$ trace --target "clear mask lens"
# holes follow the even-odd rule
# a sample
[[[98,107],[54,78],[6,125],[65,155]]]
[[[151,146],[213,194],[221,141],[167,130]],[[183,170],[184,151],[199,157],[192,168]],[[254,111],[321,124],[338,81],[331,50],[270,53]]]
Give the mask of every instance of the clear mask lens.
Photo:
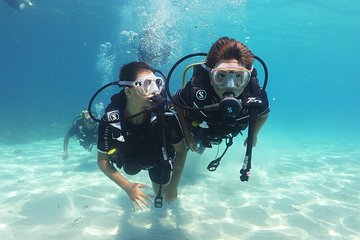
[[[144,95],[154,94],[156,95],[160,94],[163,88],[163,79],[159,77],[154,77],[156,78],[147,78],[139,79],[135,81],[135,86],[137,86],[141,88]]]
[[[211,71],[211,79],[212,81],[217,87],[222,88],[229,88],[227,87],[234,88],[232,87],[238,88],[242,88],[246,86],[250,79],[251,75],[251,71],[245,68],[231,69],[220,68],[216,68]]]

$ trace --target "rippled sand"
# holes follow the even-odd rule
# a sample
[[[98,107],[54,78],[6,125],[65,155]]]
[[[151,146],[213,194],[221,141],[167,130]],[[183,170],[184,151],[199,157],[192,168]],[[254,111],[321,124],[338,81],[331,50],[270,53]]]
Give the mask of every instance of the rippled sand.
[[[47,141],[24,145],[0,145],[0,239],[8,240],[19,239],[118,239],[177,239],[181,240],[204,239],[237,239],[360,239],[360,151],[359,144],[300,144],[289,147],[261,144],[255,148],[252,175],[249,182],[243,184],[239,179],[239,170],[243,156],[243,148],[240,154],[234,146],[229,151],[217,171],[211,173],[206,170],[207,164],[215,157],[216,149],[209,150],[202,155],[190,153],[179,191],[179,197],[177,201],[160,209],[152,207],[144,211],[133,211],[126,194],[100,172],[97,166],[95,152],[89,153],[72,142],[69,151],[69,160],[61,161],[62,139]],[[134,181],[150,184],[146,172],[128,178]]]

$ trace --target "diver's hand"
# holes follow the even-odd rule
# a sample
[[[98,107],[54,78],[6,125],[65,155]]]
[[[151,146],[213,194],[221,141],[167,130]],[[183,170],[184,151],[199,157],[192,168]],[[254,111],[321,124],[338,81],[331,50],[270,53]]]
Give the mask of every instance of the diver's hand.
[[[68,156],[68,154],[65,150],[63,153],[62,160],[65,160],[63,161],[67,160]]]
[[[142,210],[143,210],[143,206],[149,207],[149,205],[148,201],[151,201],[151,198],[149,196],[142,192],[141,188],[149,188],[147,185],[138,183],[130,183],[130,184],[125,190],[127,193],[131,201],[133,207],[135,210],[136,205]]]
[[[253,136],[253,147],[255,147],[257,143],[257,136]],[[247,144],[248,138],[246,138],[244,142],[244,145],[246,148]]]
[[[185,134],[184,138],[185,138],[186,143],[190,150],[194,152],[194,151],[197,152],[199,150],[194,137],[190,134]]]
[[[177,186],[175,186],[171,184],[166,188],[164,195],[165,195],[165,200],[167,204],[168,202],[168,204],[174,201],[177,197],[178,192],[177,191]]]

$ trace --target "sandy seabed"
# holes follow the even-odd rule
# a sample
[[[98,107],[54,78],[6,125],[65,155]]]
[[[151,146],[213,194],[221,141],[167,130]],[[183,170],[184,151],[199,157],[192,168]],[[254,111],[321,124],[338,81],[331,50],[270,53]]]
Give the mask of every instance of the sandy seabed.
[[[0,145],[0,239],[5,240],[41,239],[108,240],[167,239],[171,240],[216,239],[232,240],[247,239],[360,239],[360,144],[323,144],[315,145],[307,144],[289,147],[260,146],[255,148],[252,175],[249,182],[243,183],[239,181],[239,170],[243,153],[239,155],[236,148],[231,149],[216,172],[208,172],[205,167],[214,157],[216,151],[210,149],[201,156],[190,152],[179,189],[178,199],[170,205],[166,204],[160,209],[152,207],[143,211],[134,211],[126,194],[106,177],[97,167],[95,151],[89,153],[72,141],[69,150],[69,160],[61,161],[62,139],[22,145]],[[146,171],[136,176],[129,176],[129,180],[150,184]]]

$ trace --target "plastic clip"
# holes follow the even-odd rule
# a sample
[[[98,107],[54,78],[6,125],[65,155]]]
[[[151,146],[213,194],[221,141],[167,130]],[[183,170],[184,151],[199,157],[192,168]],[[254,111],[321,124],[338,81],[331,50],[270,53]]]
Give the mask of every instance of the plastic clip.
[[[220,164],[220,160],[222,159],[218,158],[210,162],[207,168],[209,171],[215,171]]]
[[[156,196],[154,200],[154,206],[157,208],[162,208],[163,204],[163,197],[161,196]]]

